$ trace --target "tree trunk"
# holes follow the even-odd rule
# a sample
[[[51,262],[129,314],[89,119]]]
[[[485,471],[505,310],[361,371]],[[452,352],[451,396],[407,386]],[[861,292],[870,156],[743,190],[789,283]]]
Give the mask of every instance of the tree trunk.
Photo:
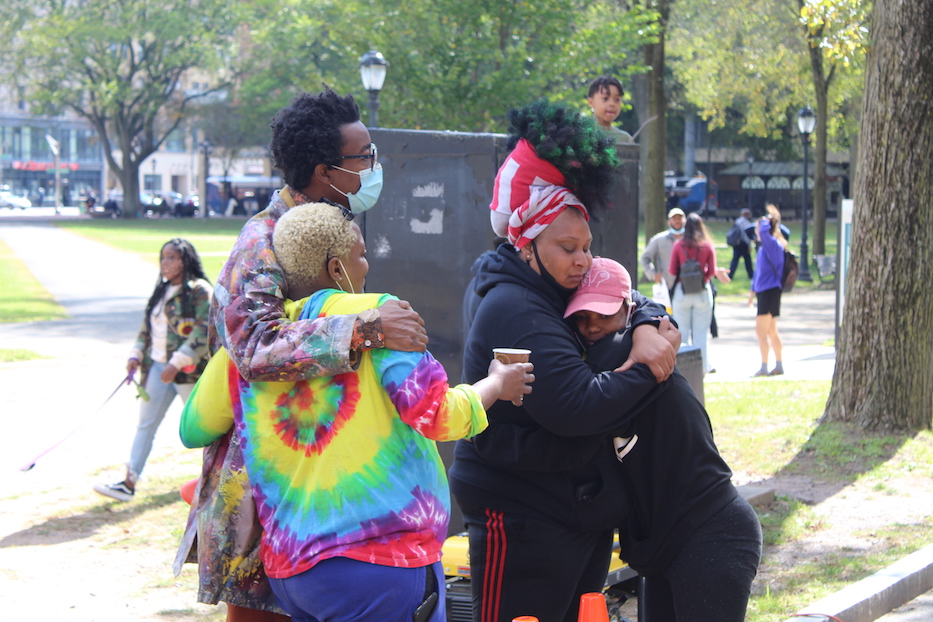
[[[871,32],[873,42],[868,59],[859,144],[860,163],[856,181],[854,221],[843,320],[832,387],[823,420],[853,422],[867,429],[930,429],[933,404],[933,210],[933,58],[933,0],[875,0]]]
[[[813,231],[812,254],[825,254],[825,233],[827,194],[827,176],[826,172],[827,160],[828,110],[828,97],[829,81],[826,76],[823,63],[822,48],[810,46],[811,69],[816,97],[816,109],[817,121],[814,149],[814,167],[813,171],[814,185],[812,196],[812,211]]]
[[[642,221],[647,223],[647,214],[644,187],[645,183],[644,174],[647,169],[648,155],[648,146],[647,131],[643,129],[636,139],[639,146],[639,176],[638,209],[639,217]],[[639,122],[639,128],[643,125],[649,117],[648,111],[647,78],[646,74],[637,74],[632,77],[632,86],[631,97]],[[651,237],[647,235],[646,240]],[[646,224],[646,233],[648,229]]]
[[[123,218],[132,219],[139,217],[140,213],[140,209],[139,196],[140,192],[139,183],[139,168],[138,161],[132,157],[132,153],[124,150],[123,155],[122,179],[121,180],[123,188]]]
[[[660,0],[655,7],[659,14],[659,39],[657,43],[644,45],[645,64],[651,68],[647,74],[648,118],[657,117],[644,130],[647,134],[647,161],[643,176],[644,184],[643,191],[645,199],[645,234],[647,239],[666,227],[664,174],[666,158],[666,128],[667,106],[664,85],[665,53],[665,45],[664,41],[668,12],[667,0]]]

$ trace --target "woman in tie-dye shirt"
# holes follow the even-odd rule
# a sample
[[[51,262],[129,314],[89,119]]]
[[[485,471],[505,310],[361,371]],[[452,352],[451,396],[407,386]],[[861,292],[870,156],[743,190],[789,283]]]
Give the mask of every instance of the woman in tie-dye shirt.
[[[485,409],[501,398],[520,403],[532,377],[530,364],[502,365],[492,360],[488,377],[474,384],[449,388],[443,367],[428,353],[407,353],[383,349],[365,352],[357,372],[294,382],[247,383],[222,351],[213,358],[183,413],[182,439],[189,447],[209,444],[235,426],[264,532],[260,554],[280,606],[297,620],[410,620],[414,610],[436,592],[438,596],[431,620],[444,620],[443,577],[439,561],[449,519],[449,495],[445,472],[434,442],[470,437],[487,427]],[[394,297],[361,293],[368,268],[362,236],[349,211],[332,205],[312,204],[291,209],[277,222],[273,243],[290,288],[285,311],[291,319],[310,319],[337,314],[364,314]]]

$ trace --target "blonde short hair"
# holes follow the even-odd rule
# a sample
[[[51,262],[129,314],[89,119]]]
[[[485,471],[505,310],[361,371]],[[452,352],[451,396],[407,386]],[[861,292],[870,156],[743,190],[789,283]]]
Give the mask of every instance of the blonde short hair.
[[[351,223],[345,219],[340,207],[323,203],[301,204],[288,210],[277,221],[273,235],[273,248],[277,259],[283,270],[288,288],[311,285],[322,273],[328,260],[333,257],[347,259],[357,239],[357,235]]]

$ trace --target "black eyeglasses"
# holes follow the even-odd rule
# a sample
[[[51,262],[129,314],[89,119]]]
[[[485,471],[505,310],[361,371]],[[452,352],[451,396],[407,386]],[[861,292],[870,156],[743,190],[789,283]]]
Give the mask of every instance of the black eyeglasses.
[[[326,198],[322,198],[320,202],[337,207],[340,209],[343,216],[346,221],[351,222],[354,220],[355,214],[351,210],[344,206],[334,202]]]
[[[378,161],[378,152],[375,143],[370,143],[370,153],[361,155],[353,155],[339,156],[338,159],[343,160],[347,159],[370,160],[370,170],[373,170]]]

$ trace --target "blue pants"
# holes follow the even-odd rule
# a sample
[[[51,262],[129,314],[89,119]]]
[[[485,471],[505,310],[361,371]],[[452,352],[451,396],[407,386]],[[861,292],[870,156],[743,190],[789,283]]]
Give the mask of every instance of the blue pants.
[[[741,243],[733,247],[733,256],[730,264],[729,277],[732,279],[738,267],[740,259],[744,259],[745,267],[749,280],[753,279],[753,271],[752,262],[749,245]]]
[[[281,608],[297,622],[345,622],[365,620],[384,622],[412,622],[413,611],[423,602],[425,594],[425,572],[435,572],[438,588],[438,602],[428,622],[442,622],[446,621],[445,582],[441,562],[423,568],[396,568],[337,557],[322,561],[307,571],[285,579],[269,579],[272,589]]]
[[[149,396],[149,401],[140,401],[140,410],[138,426],[132,447],[130,460],[128,465],[135,477],[141,474],[152,448],[154,439],[158,429],[167,411],[176,395],[181,395],[183,402],[190,393],[193,385],[176,385],[172,383],[167,384],[161,381],[160,376],[167,364],[154,361],[148,373],[145,389]]]

